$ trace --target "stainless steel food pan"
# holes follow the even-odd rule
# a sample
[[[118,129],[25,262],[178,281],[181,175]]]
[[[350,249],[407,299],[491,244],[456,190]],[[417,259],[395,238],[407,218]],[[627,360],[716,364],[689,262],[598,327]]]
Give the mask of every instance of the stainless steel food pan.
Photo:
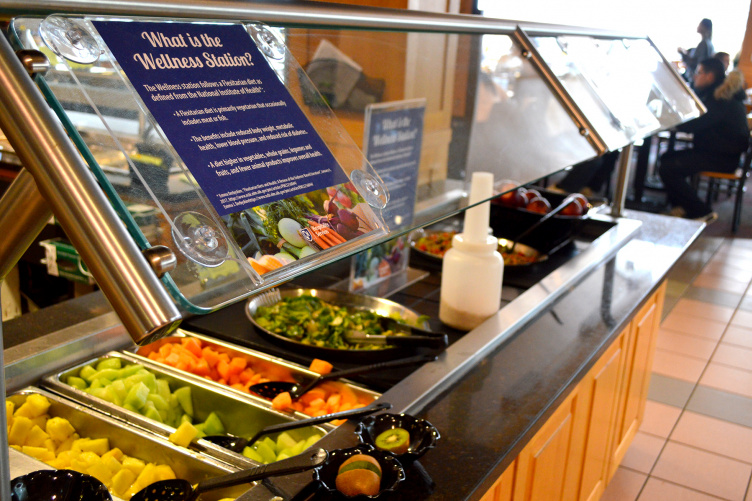
[[[127,455],[152,463],[170,465],[177,477],[196,483],[202,480],[237,471],[236,467],[187,449],[175,446],[168,441],[105,415],[60,396],[35,387],[29,387],[7,396],[17,407],[23,404],[28,396],[34,392],[43,395],[52,403],[47,413],[52,417],[61,417],[67,419],[82,438],[108,438],[111,449],[117,447]],[[205,495],[207,500],[216,500],[226,497],[235,498],[250,488],[246,485],[214,491]]]
[[[175,431],[174,427],[159,422],[94,396],[66,383],[68,376],[77,376],[83,367],[90,364],[94,365],[102,359],[115,357],[120,358],[123,366],[135,364],[140,364],[160,378],[168,381],[171,391],[184,386],[190,386],[193,400],[194,422],[203,422],[212,411],[216,412],[228,433],[238,436],[250,437],[266,426],[295,420],[296,417],[258,404],[254,399],[211,382],[140,358],[127,353],[112,352],[43,378],[42,385],[51,390],[115,418],[125,421],[165,438]],[[257,463],[241,455],[230,451],[205,440],[200,439],[191,444],[192,449],[228,463],[239,468],[246,468]],[[329,426],[318,426],[289,431],[295,440],[305,439],[316,433],[324,435],[333,428]]]

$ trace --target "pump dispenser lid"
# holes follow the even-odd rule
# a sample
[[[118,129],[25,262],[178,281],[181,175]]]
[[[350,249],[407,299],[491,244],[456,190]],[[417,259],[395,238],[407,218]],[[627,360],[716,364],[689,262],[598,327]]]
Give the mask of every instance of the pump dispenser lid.
[[[488,202],[470,208],[465,211],[464,227],[463,232],[465,241],[469,243],[483,244],[487,241],[490,217],[490,203]],[[493,174],[488,172],[475,172],[472,174],[469,204],[471,206],[485,200],[489,200],[493,193]]]

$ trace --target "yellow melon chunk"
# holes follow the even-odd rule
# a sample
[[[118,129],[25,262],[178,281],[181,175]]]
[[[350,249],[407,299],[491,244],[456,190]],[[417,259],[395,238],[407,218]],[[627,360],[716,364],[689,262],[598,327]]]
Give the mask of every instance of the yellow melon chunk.
[[[169,435],[169,440],[176,445],[183,447],[187,447],[198,434],[198,430],[193,425],[187,421],[184,421],[176,430],[175,432]]]
[[[76,433],[74,433],[63,442],[58,445],[56,452],[59,454],[65,451],[70,451],[74,442],[80,439],[80,436]]]
[[[26,438],[25,445],[36,447],[42,447],[47,439],[51,437],[41,428],[35,424],[29,432]]]
[[[25,444],[27,437],[34,425],[30,418],[27,417],[14,415],[14,421],[8,433],[8,438],[9,444],[21,446]]]
[[[136,477],[138,477],[144,469],[146,465],[145,462],[139,459],[131,457],[125,457],[122,462],[123,468],[127,469],[133,472]]]
[[[87,473],[93,476],[102,482],[106,486],[110,485],[113,474],[111,470],[100,461],[94,463],[87,469]]]
[[[112,477],[111,486],[112,490],[117,496],[122,498],[127,490],[132,485],[136,478],[136,474],[127,468],[123,468]]]
[[[45,462],[56,459],[54,453],[43,447],[27,446],[29,445],[21,447],[21,452],[28,455]]]
[[[59,417],[53,417],[47,421],[45,428],[50,437],[59,442],[63,442],[69,438],[76,431],[67,419]]]
[[[15,412],[14,417],[20,417],[35,418],[44,415],[50,407],[50,403],[48,399],[42,395],[35,393],[28,395],[25,401]]]
[[[6,400],[6,415],[7,425],[9,428],[12,424],[15,405],[12,401],[8,400]]]

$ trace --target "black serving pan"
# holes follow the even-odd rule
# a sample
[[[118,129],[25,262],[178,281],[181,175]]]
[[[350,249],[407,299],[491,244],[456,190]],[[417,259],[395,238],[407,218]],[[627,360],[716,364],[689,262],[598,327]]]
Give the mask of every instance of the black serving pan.
[[[586,212],[583,216],[570,216],[557,214],[546,221],[538,228],[521,239],[519,243],[529,246],[544,254],[550,255],[571,242],[578,234],[589,217]],[[530,211],[523,208],[510,207],[502,204],[499,198],[492,200],[490,208],[490,226],[495,236],[512,240],[543,217],[543,214]],[[558,206],[568,194],[537,188],[534,188],[549,201],[552,207]]]

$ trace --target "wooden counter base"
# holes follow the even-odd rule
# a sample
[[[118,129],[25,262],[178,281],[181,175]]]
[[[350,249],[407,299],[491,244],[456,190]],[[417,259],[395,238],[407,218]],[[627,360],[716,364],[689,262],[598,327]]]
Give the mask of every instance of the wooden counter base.
[[[565,500],[594,501],[600,498],[617,469],[642,422],[666,287],[665,281],[643,306],[624,330],[612,343],[584,377],[482,498],[481,501],[506,501]]]

